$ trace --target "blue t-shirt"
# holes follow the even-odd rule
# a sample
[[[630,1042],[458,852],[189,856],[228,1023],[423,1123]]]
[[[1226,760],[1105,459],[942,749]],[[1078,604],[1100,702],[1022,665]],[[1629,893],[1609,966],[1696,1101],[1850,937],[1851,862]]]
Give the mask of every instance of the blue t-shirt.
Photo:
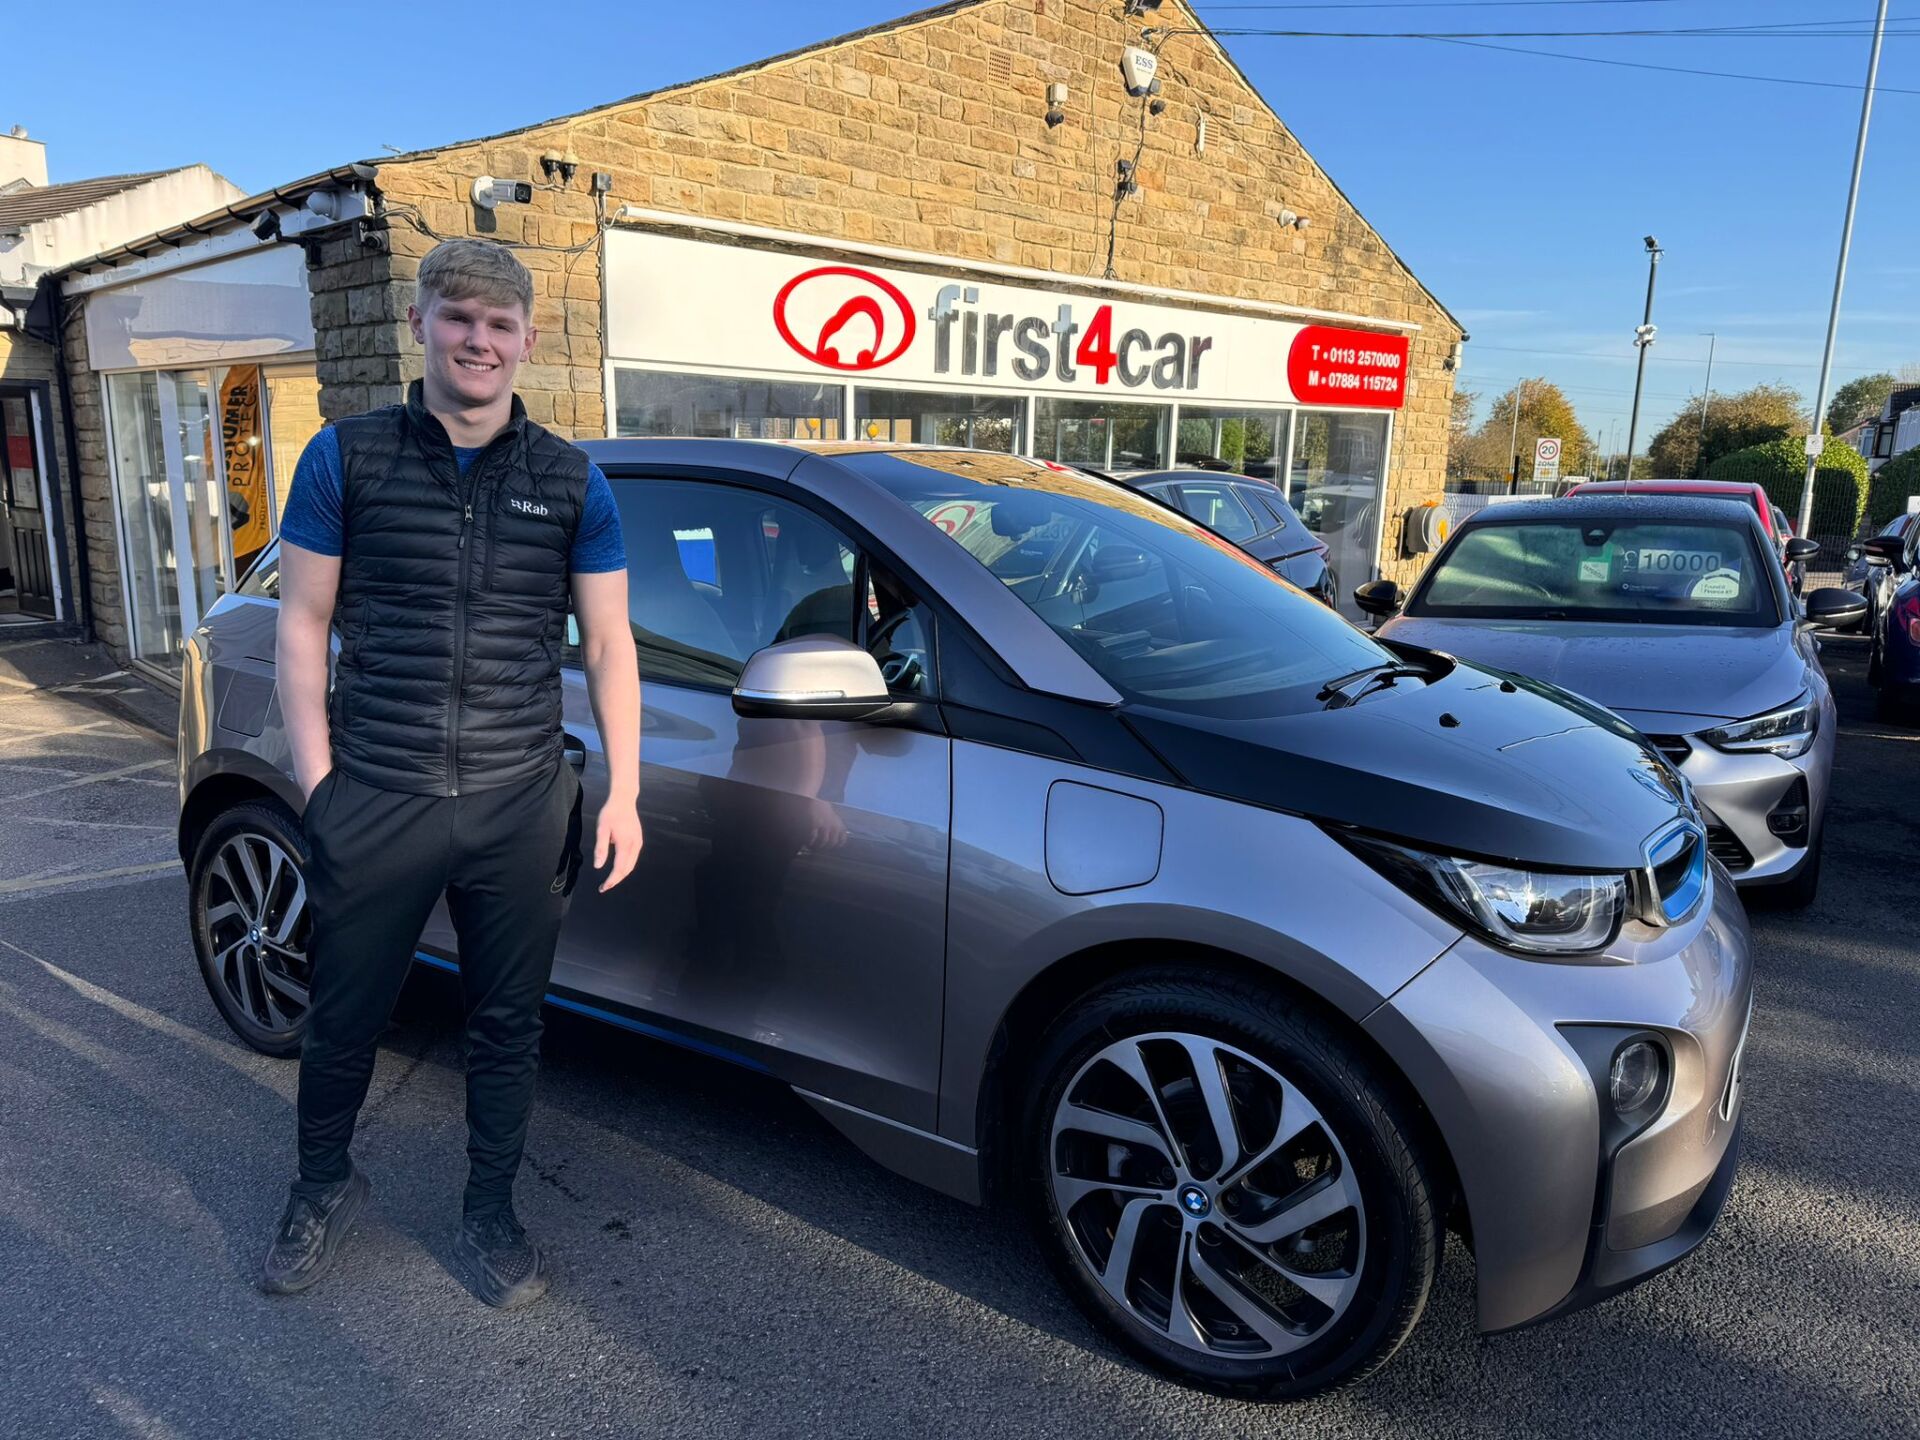
[[[331,425],[323,427],[307,444],[299,460],[281,522],[281,538],[320,555],[339,556],[343,550],[342,460],[337,432]],[[590,465],[583,512],[570,554],[569,568],[572,573],[605,573],[625,568],[627,560],[618,511],[609,483],[597,465]],[[484,447],[454,447],[459,469],[463,475]]]

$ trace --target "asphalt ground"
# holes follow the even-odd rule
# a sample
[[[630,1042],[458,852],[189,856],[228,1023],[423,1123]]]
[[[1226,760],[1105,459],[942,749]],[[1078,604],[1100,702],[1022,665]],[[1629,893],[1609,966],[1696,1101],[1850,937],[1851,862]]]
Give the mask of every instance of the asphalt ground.
[[[294,1064],[261,1058],[231,1037],[206,997],[186,938],[184,881],[174,857],[169,698],[69,642],[0,645],[0,1428],[5,1436],[997,1436],[1920,1435],[1920,1002],[1920,734],[1873,721],[1858,641],[1827,648],[1844,715],[1823,892],[1809,913],[1756,915],[1758,999],[1748,1061],[1745,1165],[1716,1234],[1681,1266],[1604,1305],[1516,1335],[1480,1337],[1472,1330],[1472,1259],[1454,1243],[1421,1328],[1385,1373],[1349,1394],[1283,1408],[1222,1401],[1165,1382],[1114,1351],[1058,1292],[1018,1220],[954,1203],[883,1173],[775,1083],[565,1014],[552,1014],[518,1209],[556,1261],[555,1291],[534,1309],[502,1316],[473,1301],[447,1268],[464,1167],[460,1042],[444,985],[417,985],[385,1042],[355,1151],[375,1190],[336,1272],[303,1298],[267,1299],[251,1283],[292,1169]]]

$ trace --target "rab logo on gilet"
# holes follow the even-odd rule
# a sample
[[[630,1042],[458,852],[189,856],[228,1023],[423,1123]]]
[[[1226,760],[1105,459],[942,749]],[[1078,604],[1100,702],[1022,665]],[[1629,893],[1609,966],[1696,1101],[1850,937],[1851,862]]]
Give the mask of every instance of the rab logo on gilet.
[[[509,507],[521,513],[529,515],[546,516],[550,514],[549,509],[545,505],[511,496],[508,501]]]

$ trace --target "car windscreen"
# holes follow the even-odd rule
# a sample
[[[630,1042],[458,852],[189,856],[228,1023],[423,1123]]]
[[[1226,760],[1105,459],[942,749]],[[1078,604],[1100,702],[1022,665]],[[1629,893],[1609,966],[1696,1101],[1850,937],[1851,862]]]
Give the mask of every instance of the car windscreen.
[[[1253,717],[1318,709],[1326,682],[1395,662],[1390,652],[1238,548],[1177,512],[1113,482],[1017,457],[970,452],[889,452],[836,458],[875,481],[950,537],[1035,612],[1123,696],[1158,706],[1220,716]]]
[[[1438,559],[1407,606],[1408,615],[1536,620],[1615,621],[1767,627],[1780,623],[1775,588],[1748,527],[1715,523],[1617,520],[1516,520],[1477,524],[1464,530]]]

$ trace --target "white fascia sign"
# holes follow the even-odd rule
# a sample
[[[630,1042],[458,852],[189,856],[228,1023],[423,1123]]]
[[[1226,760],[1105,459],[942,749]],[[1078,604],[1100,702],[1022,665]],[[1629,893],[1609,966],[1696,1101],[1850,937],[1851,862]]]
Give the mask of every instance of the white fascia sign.
[[[1273,404],[1293,402],[1397,409],[1404,397],[1408,344],[1403,336],[1053,291],[1041,287],[869,266],[640,231],[614,231],[607,235],[607,349],[611,360],[655,367],[788,373],[869,384],[946,384],[1102,398]]]

